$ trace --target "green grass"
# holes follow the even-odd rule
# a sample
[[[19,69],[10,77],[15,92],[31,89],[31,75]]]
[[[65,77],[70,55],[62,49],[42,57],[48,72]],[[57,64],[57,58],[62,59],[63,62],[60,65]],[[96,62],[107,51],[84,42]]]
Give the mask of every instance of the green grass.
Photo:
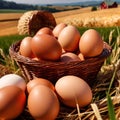
[[[118,29],[120,32],[120,27],[94,27],[96,28],[92,27],[90,27],[97,30],[103,38],[104,41],[108,42],[109,40],[109,35],[112,30],[115,30],[113,34],[112,39],[115,40],[118,35]],[[81,35],[84,34],[82,33],[88,29],[91,29],[87,27],[82,27],[77,29],[80,31]]]
[[[22,40],[25,36],[18,35],[16,34],[17,35],[5,36],[0,37],[0,64],[1,64],[7,67],[7,69],[8,67],[11,72],[15,72],[18,71],[18,68],[15,62],[12,60],[11,59],[9,55],[9,49],[12,44],[17,41]]]
[[[0,9],[0,13],[24,13],[26,11],[24,10],[19,10],[7,9]]]
[[[9,52],[9,48],[11,45],[13,43],[24,38],[26,36],[22,35],[24,36],[19,35],[15,34],[17,35],[5,36],[0,37],[0,47],[7,56]]]
[[[8,50],[11,44],[16,41],[19,40],[20,40],[26,36],[22,35],[24,36],[19,35],[15,34],[17,35],[4,36],[0,37],[0,48],[2,48],[5,54],[8,54]],[[120,31],[120,27],[107,27],[109,28],[105,27],[106,28],[100,27],[102,28],[93,28],[95,29],[100,33],[103,38],[104,41],[109,42],[109,35],[112,30],[114,30],[114,33],[112,35],[112,41],[114,42],[116,39],[119,33],[117,32]],[[81,35],[88,29],[90,29],[86,27],[82,27],[77,29],[79,30],[79,31]]]
[[[116,120],[114,108],[111,98],[111,97],[108,93],[107,95],[107,104],[108,108],[109,118],[111,120]]]

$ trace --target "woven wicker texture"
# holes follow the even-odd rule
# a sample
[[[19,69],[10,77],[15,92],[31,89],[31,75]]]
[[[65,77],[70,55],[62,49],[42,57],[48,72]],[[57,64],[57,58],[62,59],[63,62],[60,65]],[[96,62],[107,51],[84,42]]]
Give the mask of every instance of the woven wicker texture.
[[[102,54],[96,57],[90,58],[80,62],[81,61],[64,62],[56,62],[40,61],[36,61],[26,57],[20,55],[18,51],[19,51],[20,41],[16,42],[17,43],[12,44],[9,50],[9,51],[11,58],[15,60],[21,69],[23,74],[25,78],[29,81],[36,77],[41,77],[49,80],[53,83],[54,83],[61,77],[67,75],[74,75],[82,78],[91,86],[95,81],[95,79],[100,69],[103,64],[105,59],[110,55],[111,51],[111,47],[106,43],[105,42],[107,48],[104,48]]]
[[[31,36],[35,34],[40,28],[44,27],[48,27],[52,29],[56,26],[56,22],[54,16],[53,17],[52,13],[45,11],[40,10],[42,11],[40,11],[36,10],[34,11],[29,11],[24,13],[20,18],[18,22],[18,27],[17,25],[18,31],[18,32],[20,35],[25,34],[31,35]]]

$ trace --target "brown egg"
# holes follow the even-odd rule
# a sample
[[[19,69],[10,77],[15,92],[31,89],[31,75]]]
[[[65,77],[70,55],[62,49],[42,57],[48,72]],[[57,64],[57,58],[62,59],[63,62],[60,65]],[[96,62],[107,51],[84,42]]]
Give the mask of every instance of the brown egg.
[[[32,37],[25,37],[21,42],[19,51],[21,55],[25,56],[26,57],[32,58],[34,56],[31,49],[31,41]]]
[[[33,117],[34,119],[39,120],[55,120],[55,119],[57,116],[59,112],[60,107],[58,99],[54,91],[44,85],[38,85],[32,89],[28,96],[28,109],[30,113]]]
[[[50,88],[54,91],[55,90],[54,86],[49,80],[41,78],[34,78],[34,79],[28,82],[27,85],[27,90],[29,94],[31,90],[38,85],[44,85]]]
[[[101,54],[103,50],[103,41],[101,36],[97,31],[93,29],[88,29],[90,30],[86,30],[81,37],[79,44],[79,48],[81,53],[86,57],[91,57],[96,56]]]
[[[46,34],[54,36],[53,35],[52,29],[51,29],[47,27],[44,27],[39,30],[38,31],[36,34],[36,35],[39,34]]]
[[[66,75],[68,76],[64,76],[59,79],[58,80],[55,85],[56,93],[57,93],[60,100],[66,105],[70,107],[76,107],[77,103],[79,106],[80,107],[84,107],[90,104],[92,99],[92,93],[91,89],[87,83],[82,79],[76,76],[70,75]]]
[[[82,62],[83,61],[85,60],[85,59],[83,54],[81,53],[79,53],[78,56]]]
[[[57,24],[53,30],[53,34],[57,39],[60,33],[63,29],[64,28],[68,25],[64,23],[60,23],[58,24]]]
[[[63,62],[76,61],[80,61],[80,59],[75,53],[69,52],[65,52],[67,53],[62,54],[60,60]]]
[[[35,35],[32,40],[31,43],[31,47],[33,52],[37,58],[40,58],[46,60],[58,60],[60,57],[62,53],[62,48],[58,41],[57,42],[56,38],[47,34],[41,34],[39,35]]]
[[[24,91],[18,87],[14,86],[10,85],[12,86],[7,86],[0,89],[0,120],[12,120],[19,116],[22,112],[24,108],[26,100],[26,97]]]
[[[58,39],[59,42],[62,47],[65,51],[72,52],[76,50],[77,49],[78,49],[80,37],[80,34],[76,27],[71,25],[69,25],[63,29],[60,33]]]

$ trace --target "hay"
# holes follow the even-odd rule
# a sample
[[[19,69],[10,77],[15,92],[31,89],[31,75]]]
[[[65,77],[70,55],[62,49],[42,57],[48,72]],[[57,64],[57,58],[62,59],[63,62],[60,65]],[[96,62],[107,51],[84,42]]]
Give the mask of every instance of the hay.
[[[120,8],[118,7],[119,8],[114,8],[103,10],[93,11],[95,12],[80,13],[74,14],[66,17],[58,18],[63,20],[60,20],[65,23],[74,25],[80,27],[109,27],[116,26],[120,26]]]

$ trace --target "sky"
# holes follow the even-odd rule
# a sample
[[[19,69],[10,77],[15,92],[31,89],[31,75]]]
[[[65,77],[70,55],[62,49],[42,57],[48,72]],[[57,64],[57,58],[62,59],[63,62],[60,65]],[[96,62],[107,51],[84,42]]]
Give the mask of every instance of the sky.
[[[92,0],[4,0],[7,1],[12,1],[18,3],[32,4],[46,4],[59,3],[66,3],[75,2],[79,2],[90,1]],[[99,0],[93,0],[96,1],[101,1]]]

